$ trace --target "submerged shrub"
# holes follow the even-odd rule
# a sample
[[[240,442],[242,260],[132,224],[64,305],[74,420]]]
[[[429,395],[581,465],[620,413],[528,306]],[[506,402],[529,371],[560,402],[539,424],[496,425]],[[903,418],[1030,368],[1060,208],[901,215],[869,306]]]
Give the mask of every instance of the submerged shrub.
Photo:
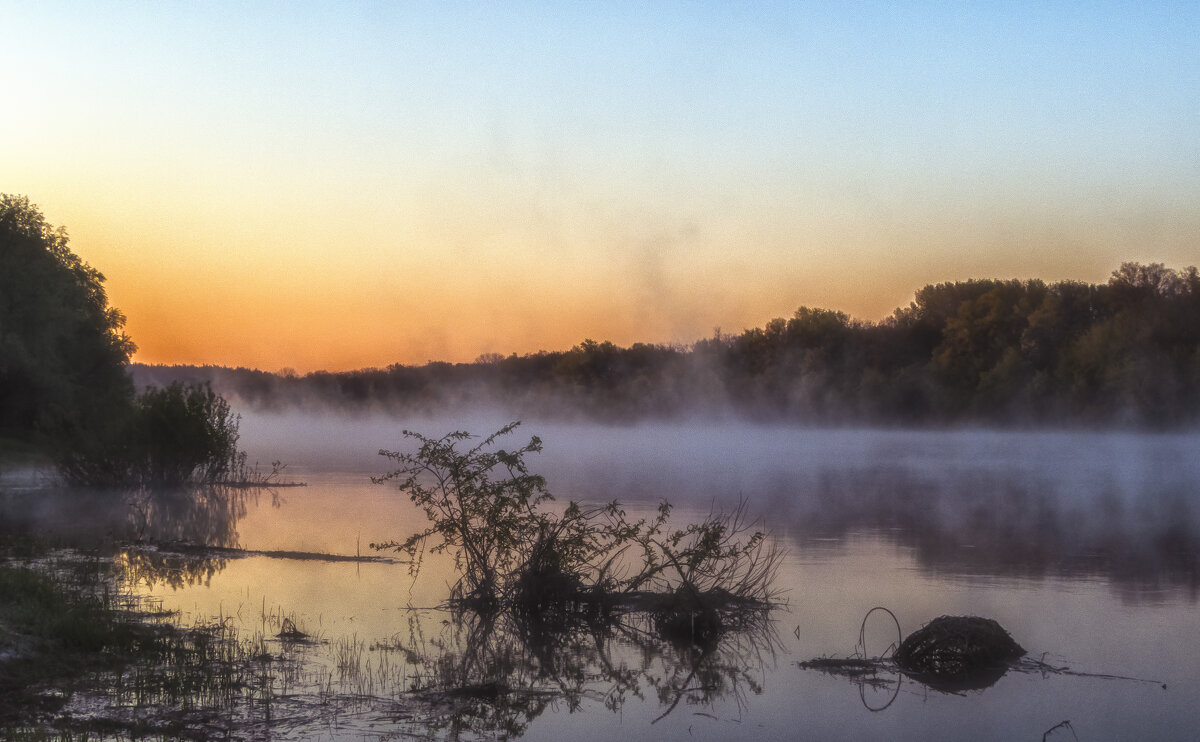
[[[238,416],[232,412],[227,401],[206,385],[190,385],[177,382],[162,388],[150,387],[137,397],[124,415],[113,418],[107,425],[59,456],[59,470],[67,480],[75,484],[91,486],[138,486],[162,488],[201,483],[224,482],[244,465],[244,455],[238,449]]]
[[[148,388],[138,400],[138,415],[140,419],[136,431],[141,437],[138,465],[140,476],[151,484],[168,485],[197,481],[202,482],[219,482],[235,469],[238,459],[238,418],[231,410],[227,401],[207,386],[191,386],[175,383],[166,388]]]
[[[513,422],[464,451],[458,448],[474,437],[459,430],[434,439],[406,430],[403,435],[419,444],[414,452],[379,451],[399,467],[372,480],[377,483],[394,481],[425,514],[430,524],[404,540],[370,545],[376,549],[394,549],[408,554],[414,576],[419,571],[425,551],[451,554],[461,575],[452,590],[452,600],[480,610],[535,608],[538,612],[571,610],[584,604],[606,608],[637,603],[653,613],[660,631],[713,637],[726,625],[726,614],[750,607],[766,607],[775,596],[773,582],[781,555],[761,531],[751,532],[744,503],[731,514],[713,513],[705,520],[680,529],[667,528],[671,505],[663,502],[655,518],[630,521],[617,501],[591,508],[571,501],[558,513],[546,507],[553,499],[542,476],[530,472],[524,458],[541,450],[541,440],[535,436],[513,451],[498,447],[499,440],[518,426]]]
[[[584,513],[574,502],[559,516],[539,507],[552,499],[543,477],[529,472],[524,461],[525,454],[541,451],[541,441],[535,436],[517,450],[494,449],[494,443],[517,427],[514,422],[463,452],[457,446],[473,437],[465,432],[452,432],[434,440],[407,430],[403,435],[420,443],[416,452],[379,451],[400,467],[372,481],[378,483],[393,480],[427,516],[430,525],[402,542],[372,544],[373,549],[395,549],[409,554],[414,573],[420,568],[424,551],[451,553],[462,576],[454,589],[455,597],[484,606],[514,600],[520,592],[529,595],[554,583],[556,592],[578,592],[591,569],[590,559],[598,551],[592,522],[594,511]]]

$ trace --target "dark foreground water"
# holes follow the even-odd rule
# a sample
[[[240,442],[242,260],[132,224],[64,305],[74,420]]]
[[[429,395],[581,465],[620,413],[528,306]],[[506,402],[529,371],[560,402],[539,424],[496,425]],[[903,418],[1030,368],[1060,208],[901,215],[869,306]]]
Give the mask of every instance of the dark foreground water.
[[[678,504],[680,517],[696,517],[743,497],[788,552],[779,580],[788,601],[772,618],[705,651],[662,643],[635,622],[549,636],[510,620],[483,624],[438,609],[454,576],[452,565],[431,558],[415,581],[405,564],[388,561],[337,561],[333,556],[375,555],[368,543],[405,536],[420,522],[400,493],[367,479],[386,467],[373,451],[398,446],[401,426],[441,434],[445,422],[257,417],[243,421],[243,437],[254,455],[291,461],[288,476],[309,482],[308,487],[210,498],[74,504],[69,513],[121,511],[82,519],[93,532],[131,530],[142,539],[224,547],[227,551],[129,549],[120,556],[139,586],[188,621],[225,620],[248,636],[260,635],[289,669],[277,677],[272,715],[239,727],[238,736],[280,739],[397,739],[415,736],[514,737],[539,740],[684,739],[1039,739],[1064,720],[1048,739],[1194,739],[1200,730],[1200,610],[1200,468],[1197,435],[1168,435],[810,430],[732,425],[612,427],[525,424],[519,432],[540,434],[547,449],[530,461],[560,498],[618,499],[649,512],[660,497]],[[946,692],[889,672],[851,678],[799,668],[802,659],[854,653],[864,615],[876,605],[889,608],[906,634],[942,614],[973,614],[995,618],[1040,662],[1082,673],[1035,672],[1029,663],[979,690]],[[16,489],[2,499],[6,519],[40,523],[64,511],[42,491]],[[896,625],[878,611],[865,626],[866,652],[877,655],[896,639]],[[289,643],[276,637],[286,618],[313,640]],[[484,431],[487,421],[460,427]]]

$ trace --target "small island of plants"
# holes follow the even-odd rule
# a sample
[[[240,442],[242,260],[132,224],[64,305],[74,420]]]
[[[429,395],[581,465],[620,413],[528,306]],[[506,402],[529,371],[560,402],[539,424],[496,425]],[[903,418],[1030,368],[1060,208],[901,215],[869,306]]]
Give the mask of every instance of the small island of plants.
[[[744,506],[675,529],[669,525],[671,505],[663,501],[652,518],[631,519],[617,501],[589,507],[573,501],[556,508],[543,476],[530,472],[525,457],[542,449],[537,436],[512,450],[499,447],[501,440],[519,425],[513,422],[478,442],[461,430],[434,439],[408,430],[403,435],[419,444],[414,452],[379,451],[398,467],[373,480],[377,483],[393,481],[428,518],[428,526],[403,540],[372,544],[376,550],[394,549],[408,555],[414,576],[421,568],[425,552],[451,554],[461,575],[451,591],[451,606],[488,616],[503,611],[531,617],[542,623],[599,614],[651,613],[656,630],[665,637],[703,645],[777,604],[779,595],[774,583],[782,555],[772,540],[747,519]]]

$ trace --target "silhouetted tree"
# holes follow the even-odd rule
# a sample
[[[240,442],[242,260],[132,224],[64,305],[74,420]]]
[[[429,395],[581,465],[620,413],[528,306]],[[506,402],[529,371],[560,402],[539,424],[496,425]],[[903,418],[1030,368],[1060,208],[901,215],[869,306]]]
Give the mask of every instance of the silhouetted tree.
[[[119,311],[108,306],[102,275],[70,251],[66,231],[48,224],[39,210],[23,196],[0,195],[0,432],[27,440],[38,434],[50,434],[62,440],[73,440],[104,427],[115,411],[128,405],[133,391],[125,368],[135,345],[123,331],[124,317]]]

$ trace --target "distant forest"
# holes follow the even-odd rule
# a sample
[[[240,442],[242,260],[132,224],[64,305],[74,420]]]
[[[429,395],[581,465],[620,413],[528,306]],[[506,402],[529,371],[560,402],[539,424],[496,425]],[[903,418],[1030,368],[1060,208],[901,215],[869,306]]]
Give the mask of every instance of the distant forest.
[[[721,416],[818,424],[953,425],[978,424],[1058,426],[1097,425],[1178,429],[1200,419],[1200,278],[1195,267],[1175,271],[1158,264],[1125,263],[1103,284],[1025,280],[977,280],[929,285],[917,291],[913,302],[879,323],[854,320],[842,312],[801,307],[792,315],[737,334],[719,333],[688,346],[637,343],[628,348],[588,339],[571,349],[509,356],[485,355],[470,363],[433,363],[301,376],[208,366],[131,366],[136,385],[210,381],[217,391],[250,408],[271,410],[297,406],[414,414],[486,407],[517,417],[574,417],[604,421]]]

